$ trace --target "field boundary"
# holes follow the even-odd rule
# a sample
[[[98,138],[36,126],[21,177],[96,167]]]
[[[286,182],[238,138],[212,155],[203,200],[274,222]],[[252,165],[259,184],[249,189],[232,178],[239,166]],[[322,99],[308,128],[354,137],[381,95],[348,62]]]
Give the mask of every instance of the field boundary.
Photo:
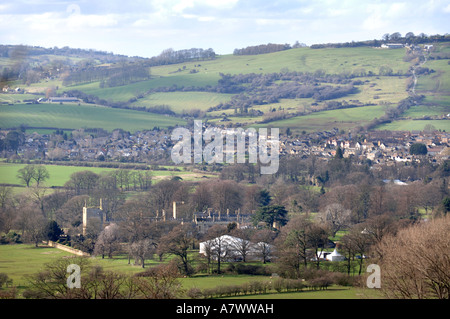
[[[58,249],[63,250],[67,252],[75,254],[79,256],[89,256],[91,255],[87,253],[80,250],[57,243],[50,240],[47,242],[48,246],[53,247]]]

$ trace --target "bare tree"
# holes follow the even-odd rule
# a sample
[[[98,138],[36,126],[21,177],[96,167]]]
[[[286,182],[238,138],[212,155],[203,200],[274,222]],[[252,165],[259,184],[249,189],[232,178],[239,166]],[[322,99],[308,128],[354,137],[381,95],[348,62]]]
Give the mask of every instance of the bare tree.
[[[321,268],[320,267],[321,257],[322,253],[329,241],[329,230],[327,226],[322,224],[313,223],[310,227],[308,235],[308,241],[311,248],[314,252],[315,261],[317,269]]]
[[[281,228],[281,232],[275,241],[277,249],[277,261],[281,270],[293,277],[298,278],[303,268],[307,268],[308,260],[312,257],[309,252],[310,246],[309,233],[312,223],[305,215],[298,215],[291,219],[285,226]]]
[[[119,229],[116,224],[112,224],[105,227],[100,234],[97,239],[94,250],[94,255],[102,255],[102,258],[104,258],[105,254],[110,258],[112,258],[113,253],[118,250],[119,246]]]
[[[276,233],[268,229],[261,229],[253,234],[252,239],[256,253],[261,259],[264,264],[269,261],[271,256],[273,252],[273,244]]]
[[[33,178],[35,167],[34,165],[27,165],[22,168],[18,170],[17,176],[21,182],[23,182],[28,188]]]
[[[232,247],[230,247],[235,253],[235,254],[241,258],[243,262],[246,262],[248,256],[253,248],[253,244],[250,240],[251,236],[251,234],[249,230],[239,229],[235,229],[229,234],[231,235],[239,239],[240,240],[233,241],[230,246]]]
[[[34,170],[32,178],[36,181],[36,185],[39,186],[41,182],[43,182],[49,178],[50,176],[49,172],[48,171],[44,165],[37,165]]]
[[[450,299],[450,293],[450,250],[450,238],[448,234],[450,227],[450,215],[417,224],[402,229],[395,235],[385,236],[378,245],[377,250],[379,254],[379,264],[382,271],[381,275],[382,289],[387,297],[391,298],[422,299],[427,298]]]
[[[129,250],[130,248],[130,253],[134,256],[137,263],[141,265],[142,268],[145,268],[145,259],[151,256],[152,253],[154,248],[155,247],[150,239],[147,238],[135,241],[130,245]]]
[[[205,243],[207,252],[209,253],[208,260],[215,260],[217,263],[217,273],[221,273],[221,265],[222,261],[226,259],[229,255],[231,250],[230,251],[230,246],[227,240],[223,235],[227,232],[226,228],[220,225],[215,225],[208,229],[207,236],[209,240]]]
[[[329,205],[317,215],[318,220],[322,223],[326,224],[329,228],[331,232],[333,237],[335,236],[337,232],[344,229],[349,226],[351,216],[351,212],[349,209],[345,209],[344,206],[338,203],[334,203]]]
[[[241,185],[233,181],[226,180],[222,181],[217,181],[211,182],[210,187],[211,187],[212,203],[213,208],[223,213],[229,208],[231,212],[241,208],[242,204],[243,196],[244,192]]]
[[[24,203],[18,210],[18,215],[15,221],[15,227],[16,227],[22,230],[22,237],[25,242],[35,243],[36,248],[40,242],[45,239],[44,231],[47,221],[38,208],[32,203]]]
[[[184,224],[175,227],[165,236],[161,237],[160,241],[159,248],[167,253],[174,255],[179,257],[181,261],[183,269],[182,270],[186,275],[190,275],[192,271],[190,264],[188,252],[190,248],[194,239],[195,235],[195,228],[188,224]]]
[[[358,273],[360,276],[362,271],[364,260],[369,251],[371,246],[373,243],[373,237],[369,234],[359,225],[357,227],[353,227],[348,234],[344,235],[342,239],[343,247],[344,251],[349,252],[348,258],[357,256],[359,265],[359,271]],[[350,265],[347,266],[350,267]]]

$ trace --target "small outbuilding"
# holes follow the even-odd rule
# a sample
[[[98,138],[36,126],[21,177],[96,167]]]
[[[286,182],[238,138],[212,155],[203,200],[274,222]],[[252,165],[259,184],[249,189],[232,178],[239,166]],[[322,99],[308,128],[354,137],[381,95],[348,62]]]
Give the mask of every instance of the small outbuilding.
[[[345,260],[345,256],[341,255],[337,250],[336,247],[332,253],[327,255],[326,258],[327,260],[332,261],[341,261]]]

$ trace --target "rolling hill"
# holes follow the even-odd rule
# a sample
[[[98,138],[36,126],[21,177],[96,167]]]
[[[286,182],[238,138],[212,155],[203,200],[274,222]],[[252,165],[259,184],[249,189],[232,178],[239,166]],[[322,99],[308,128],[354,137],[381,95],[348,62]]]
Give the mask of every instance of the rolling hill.
[[[357,47],[324,47],[318,48],[304,47],[257,55],[224,55],[202,60],[189,60],[179,63],[155,65],[148,61],[132,59],[120,63],[108,56],[108,62],[98,55],[88,63],[85,56],[77,58],[76,51],[65,57],[68,65],[62,65],[60,71],[51,76],[52,69],[48,67],[46,74],[33,83],[24,84],[19,79],[6,82],[11,91],[0,93],[0,128],[9,128],[23,125],[34,128],[55,128],[70,129],[100,127],[110,131],[116,128],[131,131],[186,124],[189,119],[194,117],[229,126],[269,125],[301,131],[318,131],[335,127],[341,129],[360,127],[393,130],[421,130],[426,125],[432,125],[438,129],[449,129],[448,121],[442,121],[450,111],[450,46],[448,42],[434,42],[431,50],[425,50],[422,44],[414,48],[388,49],[367,46]],[[415,89],[417,96],[423,96],[404,112],[386,120],[389,109],[395,109],[400,102],[411,96],[412,69],[420,64],[421,69]],[[77,97],[84,103],[71,105],[49,104],[34,104],[30,102],[50,94]],[[130,79],[120,85],[108,84],[111,77],[121,76],[129,70],[136,70],[136,64],[148,70],[149,78]],[[44,66],[63,61],[64,55],[43,55],[29,57],[34,65]],[[78,83],[67,84],[67,77],[74,72],[82,72],[84,67],[92,76]],[[14,63],[2,57],[0,68],[10,67]],[[379,118],[385,119],[378,125],[372,125]],[[21,88],[21,95],[13,90],[17,87]]]

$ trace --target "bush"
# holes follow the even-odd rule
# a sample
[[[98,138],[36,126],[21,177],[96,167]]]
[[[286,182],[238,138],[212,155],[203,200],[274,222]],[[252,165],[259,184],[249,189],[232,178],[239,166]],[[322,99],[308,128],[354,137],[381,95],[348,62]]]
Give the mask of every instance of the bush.
[[[0,288],[2,288],[6,283],[6,287],[7,286],[12,284],[12,279],[10,279],[6,273],[0,273]]]
[[[0,244],[5,244],[18,243],[22,243],[21,239],[21,235],[14,232],[15,231],[10,231],[9,233],[4,236],[3,235],[0,239]]]
[[[353,277],[343,273],[336,272],[332,274],[332,277],[333,281],[336,285],[345,286],[352,286],[354,282]]]
[[[234,268],[237,274],[254,275],[262,275],[267,276],[271,274],[266,267],[259,265],[251,265],[239,264],[234,267]]]
[[[193,287],[195,288],[190,288],[187,293],[187,296],[190,298],[195,299],[199,299],[202,295],[202,291],[198,288]]]

